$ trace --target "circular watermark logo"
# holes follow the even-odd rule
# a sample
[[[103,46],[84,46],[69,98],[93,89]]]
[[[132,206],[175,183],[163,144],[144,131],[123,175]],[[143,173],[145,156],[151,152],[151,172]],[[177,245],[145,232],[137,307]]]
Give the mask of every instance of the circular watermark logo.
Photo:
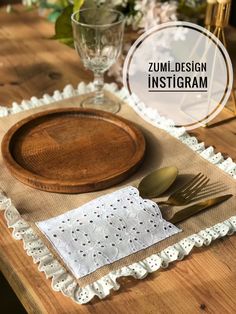
[[[233,75],[232,64],[227,51],[221,42],[210,32],[204,28],[192,23],[179,21],[166,23],[152,28],[140,36],[131,47],[128,53],[124,64],[123,73],[123,82],[127,89],[148,107],[155,109],[159,114],[173,121],[176,126],[183,126],[187,129],[193,129],[205,124],[214,118],[224,107],[230,95],[233,82]]]

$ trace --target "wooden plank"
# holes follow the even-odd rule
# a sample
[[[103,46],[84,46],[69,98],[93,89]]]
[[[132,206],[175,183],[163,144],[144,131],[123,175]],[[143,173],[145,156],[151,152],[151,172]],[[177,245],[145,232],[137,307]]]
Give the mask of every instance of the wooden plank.
[[[129,278],[123,278],[118,281],[122,283],[122,288],[104,300],[95,299],[88,305],[80,306],[61,294],[53,291],[50,286],[50,280],[45,279],[44,274],[38,271],[31,258],[26,255],[21,242],[13,240],[2,214],[0,214],[0,268],[22,303],[29,313],[91,313],[95,314],[118,313],[167,313],[199,313],[203,311],[207,313],[234,313],[236,304],[236,236],[230,236],[214,243],[209,247],[197,250],[183,261],[172,265],[166,270],[149,275],[146,279],[140,281]],[[13,101],[19,102],[23,99],[29,99],[32,95],[39,97],[44,93],[51,93],[56,89],[62,89],[68,82],[75,86],[82,80],[89,81],[92,77],[82,67],[76,54],[73,50],[49,39],[53,32],[53,26],[33,13],[20,13],[7,15],[4,11],[0,11],[0,45],[0,104],[10,106]],[[236,159],[235,137],[236,133],[236,120],[212,129],[199,129],[193,132],[200,140],[204,140],[207,145],[214,145],[216,149]],[[235,47],[236,37],[236,30],[232,34],[232,41],[230,47]],[[4,297],[1,293],[0,300]]]
[[[55,89],[62,90],[66,84],[71,84],[75,87],[81,81],[88,81],[92,79],[92,74],[85,70],[79,61],[79,57],[74,50],[49,38],[54,34],[53,25],[43,19],[38,17],[36,12],[19,12],[8,14],[2,10],[0,13],[1,26],[0,24],[0,39],[1,43],[0,54],[0,68],[1,72],[0,81],[0,91],[1,95],[0,102],[1,105],[10,106],[13,101],[20,102],[24,99],[28,99],[33,96],[40,97],[45,93],[51,94]],[[15,7],[20,11],[23,11],[17,6]]]

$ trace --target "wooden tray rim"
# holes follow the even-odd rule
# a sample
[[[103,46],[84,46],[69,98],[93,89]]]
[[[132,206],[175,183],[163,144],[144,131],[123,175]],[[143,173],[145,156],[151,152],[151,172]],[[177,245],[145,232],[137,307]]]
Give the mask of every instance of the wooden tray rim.
[[[93,184],[85,180],[80,182],[67,180],[59,181],[35,174],[18,164],[12,156],[10,148],[10,144],[16,132],[17,132],[28,123],[46,116],[66,113],[64,114],[75,113],[89,115],[99,117],[102,119],[120,126],[121,121],[124,126],[123,130],[127,131],[127,126],[133,133],[137,140],[134,140],[137,146],[136,152],[127,166],[122,169],[124,174],[129,171],[133,171],[142,162],[146,148],[146,144],[144,136],[140,130],[136,128],[134,124],[124,118],[101,110],[76,107],[65,107],[63,108],[51,109],[32,114],[14,124],[6,133],[3,138],[1,145],[1,150],[4,162],[9,170],[17,179],[25,184],[26,180],[29,186],[40,189],[47,191],[58,189],[61,194],[60,189],[66,187],[77,188],[82,187],[87,184]],[[105,183],[111,179],[119,178],[120,173],[118,169],[117,172],[111,176],[99,181],[100,184]],[[44,184],[50,184],[45,190]],[[139,160],[139,163],[134,161]],[[30,181],[32,179],[32,184]]]

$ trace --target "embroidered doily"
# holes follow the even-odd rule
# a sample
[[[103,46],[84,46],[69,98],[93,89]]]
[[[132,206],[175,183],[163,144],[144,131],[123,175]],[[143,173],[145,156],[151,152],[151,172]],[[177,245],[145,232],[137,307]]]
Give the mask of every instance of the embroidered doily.
[[[149,200],[143,200],[136,188],[130,186],[121,189],[93,200],[78,208],[67,212],[61,215],[36,223],[39,228],[46,236],[76,278],[80,278],[89,274],[101,267],[105,265],[110,264],[129,255],[146,248],[181,231],[172,224],[163,219],[159,208],[156,203]]]

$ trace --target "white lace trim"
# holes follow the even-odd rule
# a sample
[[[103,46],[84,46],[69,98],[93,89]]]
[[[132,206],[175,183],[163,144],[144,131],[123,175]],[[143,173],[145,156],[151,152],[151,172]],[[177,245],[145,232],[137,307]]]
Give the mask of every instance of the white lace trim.
[[[223,222],[192,235],[158,253],[151,256],[141,261],[111,272],[95,282],[81,289],[76,281],[58,261],[53,256],[42,241],[28,224],[21,216],[8,197],[0,192],[0,206],[5,212],[5,217],[9,228],[13,228],[13,237],[17,240],[23,240],[24,248],[29,256],[32,256],[34,262],[39,264],[38,269],[45,273],[46,277],[52,279],[52,288],[56,291],[60,291],[65,295],[71,298],[77,303],[84,304],[90,301],[95,295],[101,299],[109,295],[111,290],[118,290],[121,286],[117,283],[116,279],[123,276],[131,276],[140,280],[148,275],[147,274],[168,266],[170,262],[182,259],[191,252],[194,247],[201,247],[205,245],[209,245],[214,240],[232,234],[236,231],[236,216],[229,218]],[[187,145],[193,150],[212,163],[216,165],[235,179],[236,179],[236,164],[229,158],[225,160],[221,153],[214,153],[213,147],[205,148],[204,143],[198,143],[198,140],[187,133],[184,128],[175,128],[172,123],[146,107],[141,103],[135,102],[133,97],[129,96],[128,92],[123,87],[120,91],[115,83],[105,85],[106,90],[112,92],[125,101],[146,120],[156,126],[163,129]],[[0,116],[5,116],[29,109],[49,104],[56,101],[93,91],[93,86],[91,83],[87,85],[81,82],[76,90],[70,85],[66,86],[62,93],[55,91],[53,96],[45,95],[40,99],[33,97],[28,101],[23,100],[21,104],[13,103],[12,108],[0,107]]]

